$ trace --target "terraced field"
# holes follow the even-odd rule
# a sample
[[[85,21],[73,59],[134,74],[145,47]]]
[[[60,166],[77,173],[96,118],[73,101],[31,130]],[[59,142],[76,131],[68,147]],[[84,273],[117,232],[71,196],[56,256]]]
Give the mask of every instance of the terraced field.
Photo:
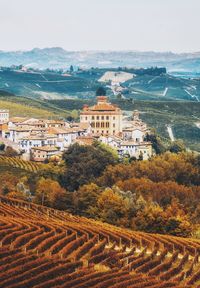
[[[29,203],[0,196],[0,288],[35,287],[39,288],[52,287],[69,287],[77,288],[90,287],[101,288],[112,287],[116,288],[125,287],[139,288],[146,287],[200,287],[200,266],[199,261],[200,241],[193,239],[188,239],[141,233],[119,228],[89,219],[74,216],[68,213]]]
[[[1,156],[0,154],[0,165],[5,166],[17,168],[21,169],[26,171],[35,173],[36,172],[44,165],[36,163],[30,161],[26,161],[18,158],[16,157],[11,157]]]

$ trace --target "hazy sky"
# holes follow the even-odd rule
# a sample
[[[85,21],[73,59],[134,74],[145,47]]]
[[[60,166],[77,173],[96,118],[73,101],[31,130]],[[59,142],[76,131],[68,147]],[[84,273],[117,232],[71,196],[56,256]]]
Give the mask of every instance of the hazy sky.
[[[200,0],[0,0],[0,50],[27,50],[36,47],[62,47],[67,50],[138,50],[145,51],[149,50],[182,52],[187,51],[200,51]]]

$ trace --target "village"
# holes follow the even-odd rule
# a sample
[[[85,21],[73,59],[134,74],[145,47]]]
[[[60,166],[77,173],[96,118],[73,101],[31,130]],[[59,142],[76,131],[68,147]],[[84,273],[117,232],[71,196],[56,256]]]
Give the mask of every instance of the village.
[[[146,124],[139,117],[139,111],[135,110],[130,118],[124,116],[122,110],[109,102],[106,96],[98,96],[96,105],[90,107],[85,105],[80,113],[80,122],[69,122],[62,120],[52,120],[18,117],[10,117],[9,110],[0,110],[0,142],[4,142],[6,146],[10,146],[18,152],[23,160],[30,160],[38,162],[44,162],[50,159],[60,159],[63,152],[67,150],[70,145],[77,143],[80,145],[92,145],[94,141],[98,141],[113,148],[121,158],[126,157],[135,157],[136,159],[147,160],[152,156],[152,143],[145,141],[145,137],[149,130]]]

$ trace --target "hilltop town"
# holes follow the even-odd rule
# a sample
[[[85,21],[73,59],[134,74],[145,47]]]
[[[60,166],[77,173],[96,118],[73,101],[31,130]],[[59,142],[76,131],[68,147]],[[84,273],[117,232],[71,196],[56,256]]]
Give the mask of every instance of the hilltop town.
[[[92,145],[93,141],[98,141],[113,148],[120,157],[132,157],[148,160],[152,155],[152,146],[150,142],[145,141],[145,136],[149,131],[147,126],[139,117],[139,111],[135,110],[130,118],[124,116],[121,109],[115,105],[111,104],[108,100],[106,96],[98,96],[96,105],[90,107],[85,105],[80,113],[80,122],[69,122],[62,120],[50,120],[33,118],[17,117],[10,117],[9,110],[0,109],[0,139],[6,146],[10,146],[18,152],[24,160],[31,160],[39,162],[44,162],[50,158],[59,159],[64,151],[68,149],[70,145],[77,143],[81,145]]]

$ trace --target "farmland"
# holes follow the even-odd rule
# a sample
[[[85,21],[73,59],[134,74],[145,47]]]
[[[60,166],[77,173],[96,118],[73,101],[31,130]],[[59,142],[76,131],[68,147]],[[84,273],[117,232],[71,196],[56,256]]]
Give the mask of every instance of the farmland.
[[[99,287],[130,287],[134,288],[145,287],[199,287],[200,281],[199,263],[200,241],[192,239],[179,238],[163,235],[135,232],[85,218],[76,216],[60,211],[30,203],[12,199],[0,195],[0,241],[1,245],[0,252],[0,287],[41,287]]]
[[[30,97],[42,99],[65,99],[72,98],[83,99],[94,98],[95,92],[99,85],[102,85],[107,88],[107,94],[113,98],[113,93],[111,89],[111,81],[104,82],[99,82],[100,79],[104,79],[104,75],[112,74],[116,82],[117,80],[116,75],[120,72],[130,75],[129,80],[125,81],[122,85],[125,89],[124,96],[126,98],[132,98],[136,100],[177,101],[181,100],[198,102],[200,93],[200,83],[199,78],[186,79],[168,74],[167,75],[165,67],[160,72],[158,68],[137,69],[129,68],[94,68],[83,70],[75,71],[71,73],[67,73],[55,71],[50,71],[46,70],[42,71],[35,70],[25,71],[8,68],[3,68],[0,71],[0,90],[20,96]]]

